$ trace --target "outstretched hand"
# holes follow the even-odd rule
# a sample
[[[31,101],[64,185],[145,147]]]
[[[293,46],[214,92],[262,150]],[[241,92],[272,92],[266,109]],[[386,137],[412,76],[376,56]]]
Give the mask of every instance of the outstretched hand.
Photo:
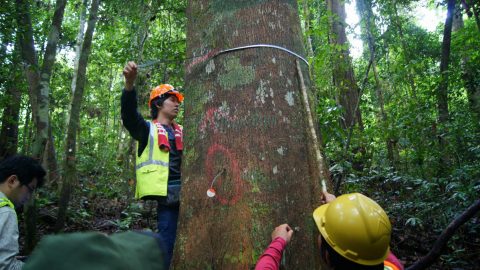
[[[129,91],[133,90],[134,86],[134,83],[137,76],[137,65],[135,62],[131,61],[129,61],[126,65],[123,71],[123,74],[125,78],[125,90]]]
[[[287,224],[283,224],[278,226],[277,226],[273,232],[272,233],[272,242],[275,238],[280,237],[282,238],[286,241],[287,245],[290,241],[292,237],[293,233],[293,229]]]

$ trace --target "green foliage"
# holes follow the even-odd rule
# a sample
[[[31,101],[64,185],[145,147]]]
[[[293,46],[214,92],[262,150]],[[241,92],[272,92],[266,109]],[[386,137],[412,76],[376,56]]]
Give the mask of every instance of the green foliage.
[[[362,192],[371,196],[387,209],[394,225],[394,248],[408,265],[428,251],[438,235],[453,219],[478,197],[480,165],[479,160],[480,139],[479,118],[469,92],[480,85],[480,63],[478,30],[473,18],[465,21],[466,26],[453,33],[449,71],[449,107],[450,119],[445,125],[439,124],[436,92],[440,78],[439,69],[442,42],[443,24],[433,33],[420,28],[413,19],[412,8],[416,1],[365,1],[373,5],[373,14],[371,30],[375,47],[375,66],[378,76],[374,76],[373,66],[369,66],[370,54],[366,33],[361,35],[365,45],[363,56],[353,62],[357,83],[361,90],[360,110],[363,118],[363,130],[357,127],[351,131],[340,126],[343,109],[338,103],[338,94],[331,80],[337,75],[332,73],[332,55],[338,53],[338,46],[329,45],[329,15],[326,7],[322,1],[308,1],[311,28],[304,33],[312,39],[314,54],[311,60],[314,86],[317,91],[317,113],[324,146],[324,152],[329,161],[334,186],[339,185],[339,192]],[[474,219],[459,230],[450,242],[448,251],[434,267],[448,268],[478,264],[474,251],[480,241],[476,235],[479,231],[478,219]],[[441,165],[442,151],[440,147],[441,139],[447,142],[444,151],[449,154],[445,165]],[[384,99],[379,100],[378,85]],[[381,100],[384,108],[383,115],[380,105]],[[430,3],[432,9],[438,4]]]
[[[414,262],[409,258],[423,255],[415,250],[429,250],[436,239],[446,226],[478,198],[480,187],[480,164],[477,160],[477,163],[456,169],[450,176],[441,178],[425,179],[400,174],[392,169],[386,170],[382,168],[371,169],[363,176],[346,177],[345,192],[361,192],[375,199],[386,210],[392,221],[394,230],[392,245],[393,250],[397,251],[400,258],[407,258],[407,265]],[[472,251],[480,242],[478,235],[480,228],[479,220],[475,218],[461,227],[460,231],[450,240],[446,253],[436,267],[447,268],[475,260],[476,256]]]
[[[415,24],[412,7],[417,1],[370,1],[373,6],[372,32],[375,48],[375,65],[383,99],[384,115],[380,106],[381,102],[367,44],[366,35],[362,34],[365,49],[362,57],[353,61],[357,83],[361,90],[360,108],[364,128],[345,129],[340,125],[344,109],[338,103],[338,91],[333,84],[333,60],[345,46],[329,44],[331,14],[327,10],[326,1],[306,0],[308,15],[304,14],[303,3],[298,5],[302,22],[308,22],[309,29],[304,29],[305,40],[311,39],[313,53],[310,57],[312,85],[316,96],[316,114],[334,184],[339,184],[340,192],[363,192],[377,200],[388,212],[394,227],[393,249],[408,265],[427,252],[440,232],[461,212],[478,197],[480,190],[480,107],[476,107],[473,90],[480,88],[480,40],[477,26],[473,18],[465,20],[465,26],[453,33],[449,69],[449,121],[444,126],[438,123],[436,90],[438,86],[443,24],[434,32],[428,32]],[[142,82],[138,87],[140,111],[146,109],[145,98],[152,87],[161,83],[171,83],[200,104],[205,96],[191,97],[183,86],[186,39],[186,1],[167,0],[129,1],[102,1],[87,72],[87,81],[78,134],[76,163],[79,182],[75,186],[68,221],[70,230],[97,229],[107,231],[125,230],[150,227],[148,209],[133,201],[133,157],[135,150],[120,120],[120,96],[123,85],[122,68],[129,59],[143,64],[152,61],[157,63],[139,71]],[[63,164],[66,126],[72,94],[73,61],[82,0],[68,1],[51,82],[50,117],[57,164]],[[19,59],[20,52],[16,39],[18,27],[15,17],[15,2],[7,1],[0,6],[0,116],[10,102],[5,93],[9,87],[19,87],[23,93],[19,125],[19,151],[28,154],[35,130],[29,109],[28,83],[23,76]],[[461,267],[465,269],[478,264],[479,220],[476,216],[461,228],[450,241],[447,250],[435,267],[440,268]],[[36,48],[40,64],[53,13],[54,1],[30,1]],[[38,195],[38,206],[42,211],[41,220],[55,212],[58,201],[57,189],[61,180],[53,179]],[[231,2],[239,7],[254,1],[212,1],[211,7],[217,9]],[[446,140],[447,165],[442,169],[440,139]],[[234,262],[242,259],[242,255],[227,254],[224,259]],[[439,1],[429,1],[428,5],[433,9]],[[56,172],[63,176],[61,165]],[[181,111],[179,122],[184,122]]]

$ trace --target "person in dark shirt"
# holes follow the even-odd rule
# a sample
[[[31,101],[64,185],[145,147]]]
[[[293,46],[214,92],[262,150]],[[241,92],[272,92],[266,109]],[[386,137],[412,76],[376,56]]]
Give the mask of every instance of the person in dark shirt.
[[[181,184],[181,167],[183,144],[182,127],[175,122],[179,110],[179,106],[183,99],[183,95],[172,86],[168,84],[161,84],[151,90],[149,102],[151,120],[146,121],[137,110],[137,96],[134,85],[137,75],[137,65],[133,62],[128,62],[124,69],[125,85],[121,99],[121,115],[124,126],[138,143],[137,147],[136,168],[136,190],[135,195],[137,199],[152,200],[158,200],[157,215],[157,225],[158,231],[166,246],[166,255],[165,262],[168,268],[172,257],[176,234],[179,206],[179,196]]]

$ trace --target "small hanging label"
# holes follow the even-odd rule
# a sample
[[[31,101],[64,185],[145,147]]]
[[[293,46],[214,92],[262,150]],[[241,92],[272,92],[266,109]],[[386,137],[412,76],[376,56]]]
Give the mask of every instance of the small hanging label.
[[[211,188],[207,190],[207,196],[211,198],[215,196],[216,194],[215,190],[212,188]]]

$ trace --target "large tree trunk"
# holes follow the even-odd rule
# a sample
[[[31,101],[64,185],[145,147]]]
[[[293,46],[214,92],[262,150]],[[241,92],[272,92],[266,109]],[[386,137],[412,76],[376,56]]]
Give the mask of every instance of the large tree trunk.
[[[451,36],[452,32],[453,18],[455,7],[455,0],[448,0],[447,7],[447,15],[444,28],[440,69],[440,82],[437,89],[437,97],[438,121],[441,126],[441,130],[440,134],[446,134],[446,125],[449,121],[448,98],[448,70],[450,55]],[[439,136],[440,157],[439,174],[440,175],[444,172],[448,161],[448,155],[446,149],[446,140],[443,136]]]
[[[97,14],[100,0],[92,0],[86,32],[82,47],[77,73],[77,79],[75,89],[72,100],[68,127],[67,128],[67,135],[65,147],[64,174],[63,180],[61,184],[61,190],[57,222],[55,228],[56,231],[61,231],[63,228],[65,223],[67,210],[74,184],[77,182],[76,161],[76,138],[80,120],[80,112],[83,99],[83,95],[86,81],[86,72],[93,36],[93,34],[97,20]]]
[[[309,133],[306,111],[302,103],[302,93],[294,56],[278,49],[268,48],[254,48],[223,53],[216,55],[219,51],[235,47],[262,43],[278,45],[303,55],[302,37],[296,1],[232,1],[190,1],[187,10],[187,55],[194,58],[186,66],[185,143],[182,196],[179,225],[173,263],[175,269],[252,269],[259,257],[270,241],[270,233],[277,225],[287,222],[296,230],[295,238],[285,255],[284,265],[290,269],[310,269],[317,265],[315,245],[316,229],[310,215],[320,203],[319,177],[325,180],[328,176],[323,163],[323,171],[319,172]],[[206,196],[209,188],[215,189],[215,197]],[[302,61],[304,78],[309,76],[306,67]]]
[[[32,156],[40,161],[43,156],[48,138],[49,124],[49,104],[50,80],[53,66],[56,56],[56,48],[60,35],[64,12],[66,4],[66,0],[57,0],[51,26],[49,32],[46,49],[44,53],[43,62],[41,69],[39,68],[34,43],[32,26],[28,1],[22,0],[16,0],[18,27],[18,38],[20,46],[29,88],[32,113],[36,129],[35,138],[32,150]],[[34,196],[26,205],[25,209],[26,233],[25,248],[27,252],[32,251],[36,243],[36,209]]]
[[[345,4],[343,0],[327,0],[327,5],[328,9],[331,13],[330,22],[330,29],[329,42],[338,49],[333,54],[333,82],[338,91],[338,101],[344,111],[343,117],[341,120],[342,126],[347,129],[352,127],[358,124],[359,128],[363,130],[363,125],[359,105],[360,99],[359,95],[360,90],[355,79],[349,51],[349,47],[345,30],[346,23]]]

